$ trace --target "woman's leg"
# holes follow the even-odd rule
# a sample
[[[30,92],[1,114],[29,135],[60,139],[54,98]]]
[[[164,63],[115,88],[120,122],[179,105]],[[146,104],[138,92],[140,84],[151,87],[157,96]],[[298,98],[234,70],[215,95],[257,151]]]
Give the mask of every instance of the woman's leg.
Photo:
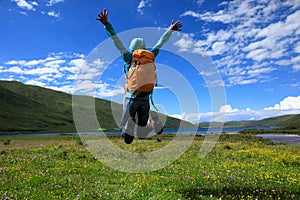
[[[152,128],[147,126],[148,119],[149,117],[149,113],[150,107],[149,100],[139,100],[139,106],[137,114],[138,116],[138,120],[137,135],[140,139],[144,139],[148,136],[152,129]]]

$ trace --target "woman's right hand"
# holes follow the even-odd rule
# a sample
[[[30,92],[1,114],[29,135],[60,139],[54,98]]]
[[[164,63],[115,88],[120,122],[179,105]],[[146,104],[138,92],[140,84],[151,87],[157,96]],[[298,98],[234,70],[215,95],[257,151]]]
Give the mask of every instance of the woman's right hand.
[[[98,14],[98,18],[95,19],[98,20],[103,24],[104,24],[104,25],[108,23],[108,13],[106,9],[104,7],[104,10],[99,12]]]

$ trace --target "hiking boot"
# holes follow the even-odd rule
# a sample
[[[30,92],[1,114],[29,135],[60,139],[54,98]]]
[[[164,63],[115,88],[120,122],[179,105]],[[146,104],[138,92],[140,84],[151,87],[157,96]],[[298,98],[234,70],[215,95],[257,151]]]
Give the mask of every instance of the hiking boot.
[[[151,119],[151,120],[156,121],[158,121],[158,116],[157,112],[151,110],[149,111],[149,115]]]
[[[154,131],[158,134],[162,134],[163,132],[164,127],[162,123],[160,121],[156,121],[155,123],[154,121]]]
[[[163,132],[163,127],[164,129],[162,122],[160,122],[158,116],[157,112],[153,111],[151,111],[149,112],[149,116],[150,120],[148,121],[151,123],[148,123],[154,130],[157,134],[162,134]]]
[[[123,135],[125,143],[127,144],[131,144],[133,142],[134,138],[134,125],[135,125],[134,121],[130,118],[129,118],[126,124],[124,129],[125,131],[124,135]]]

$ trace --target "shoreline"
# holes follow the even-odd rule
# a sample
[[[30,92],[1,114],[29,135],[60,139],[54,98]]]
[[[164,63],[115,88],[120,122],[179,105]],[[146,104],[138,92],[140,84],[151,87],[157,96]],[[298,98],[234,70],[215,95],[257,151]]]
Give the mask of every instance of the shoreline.
[[[257,137],[261,137],[261,138],[269,140],[271,142],[276,143],[291,144],[300,145],[300,135],[296,134],[287,134],[281,133],[275,132],[277,133],[256,133],[258,134],[250,133]],[[0,134],[0,139],[19,137],[44,137],[49,136],[47,137],[56,136],[72,136],[79,135],[78,132],[70,132],[66,133],[60,132],[56,132],[58,133],[18,133],[4,134]],[[97,134],[115,135],[117,136],[121,135],[119,131],[112,131],[110,132],[84,132],[84,134],[92,134],[90,135]],[[240,135],[246,134],[248,133],[232,132],[219,132],[219,134],[237,135],[241,134]],[[196,132],[195,136],[201,136],[205,137],[206,134],[207,134],[218,133],[216,132],[211,132],[204,134],[206,133],[200,132]],[[175,132],[167,131],[166,130],[165,135],[169,134],[184,133],[188,134],[188,132]]]

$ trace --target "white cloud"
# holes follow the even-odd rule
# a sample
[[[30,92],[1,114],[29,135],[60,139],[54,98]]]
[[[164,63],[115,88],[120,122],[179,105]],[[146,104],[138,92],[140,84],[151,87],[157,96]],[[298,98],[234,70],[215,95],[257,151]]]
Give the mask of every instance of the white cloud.
[[[31,85],[42,86],[40,87],[45,87],[45,83],[40,81],[34,80],[29,80],[25,81],[25,84]]]
[[[32,60],[30,61],[29,61],[25,63],[24,63],[20,65],[31,66],[38,65],[44,62],[44,60]]]
[[[179,51],[186,51],[190,50],[193,46],[195,42],[190,35],[185,34],[181,39],[176,41],[174,45],[178,47],[179,47]]]
[[[273,106],[274,107],[265,108],[265,110],[295,110],[300,109],[300,96],[296,97],[287,97],[281,101],[280,102],[280,103]]]
[[[192,113],[174,114],[171,116],[188,121],[192,123],[205,122],[203,121],[209,122],[214,121],[223,122],[230,121],[253,120],[260,120],[265,118],[274,117],[282,115],[293,114],[300,114],[300,96],[296,97],[288,97],[284,98],[281,102],[271,107],[266,108],[259,110],[253,110],[249,108],[242,110],[237,109],[232,107],[231,105],[227,105],[221,106],[219,112],[196,113]]]
[[[300,43],[297,43],[297,44],[294,49],[294,50],[296,53],[300,53]]]
[[[36,1],[20,0],[11,0],[11,1],[16,3],[18,7],[24,10],[32,11],[36,11],[39,5]],[[60,13],[55,11],[43,11],[43,10],[39,12],[46,15],[47,15],[51,17],[58,18],[60,18]],[[48,6],[53,6],[55,4],[62,2],[64,2],[64,0],[49,0],[49,2],[45,5]],[[27,12],[21,11],[20,12],[20,13],[27,16],[28,15]]]
[[[40,68],[36,68],[27,70],[23,73],[30,75],[38,75],[51,74],[55,74],[59,73],[59,70],[55,68],[41,67]]]
[[[103,98],[108,97],[112,97],[120,95],[124,95],[124,88],[120,86],[118,86],[114,87],[107,83],[105,83],[101,81],[100,83],[93,81],[93,79],[80,79],[76,81],[76,84],[73,89],[73,92],[76,94],[90,95],[91,96]]]
[[[291,59],[291,62],[293,67],[293,71],[296,72],[300,70],[300,55],[298,55],[298,56]]]
[[[183,120],[193,123],[198,123],[200,120],[201,114],[199,113],[184,113],[180,114],[175,114],[169,115],[172,117]]]
[[[206,87],[212,88],[217,87],[225,87],[225,85],[223,81],[224,80],[219,79],[209,78],[210,79],[206,79]]]
[[[124,87],[121,87],[119,86],[115,88],[111,88],[111,86],[109,84],[105,83],[101,83],[97,85],[97,96],[102,97],[112,97],[120,95],[124,95]]]
[[[219,55],[225,52],[228,47],[226,45],[225,41],[221,41],[223,42],[216,42],[212,45],[212,49],[213,55]]]
[[[300,64],[296,64],[298,65],[294,65],[293,68],[294,71],[300,71]]]
[[[48,86],[47,88],[58,91],[66,92],[67,93],[72,94],[74,90],[74,86],[72,85],[71,85],[67,84],[69,85],[64,85],[59,87],[55,86]]]
[[[49,0],[49,1],[47,5],[47,6],[51,6],[58,3],[64,2],[64,0]]]
[[[14,66],[8,69],[3,70],[3,72],[17,73],[21,74],[24,73],[22,69],[21,68],[17,66]]]
[[[238,109],[234,109],[230,106],[232,105],[223,105],[225,106],[221,106],[219,112],[234,112],[238,111]]]
[[[261,67],[263,68],[251,69],[247,71],[247,72],[250,78],[251,77],[256,77],[260,76],[260,75],[265,73],[269,73],[277,69],[273,68],[274,67]]]
[[[77,93],[106,98],[125,94],[123,86],[116,86],[113,84],[102,82],[99,83],[99,78],[108,64],[104,60],[97,59],[87,62],[84,55],[80,54],[58,52],[60,53],[51,53],[46,58],[29,60],[12,60],[5,62],[3,66],[1,66],[1,80],[18,80],[23,82],[26,84],[35,85],[70,93]],[[115,81],[110,79],[109,82],[113,82]]]
[[[189,16],[190,16],[201,19],[201,20],[211,22],[222,22],[226,24],[229,23],[234,22],[235,19],[229,14],[224,14],[224,11],[220,11],[217,13],[205,12],[207,13],[202,14],[194,12],[194,11],[189,10],[180,15],[182,16],[180,17]]]
[[[21,11],[19,13],[26,16],[29,15],[25,12]]]
[[[149,1],[147,0],[141,0],[138,5],[137,10],[142,16],[144,13],[143,9],[148,6],[150,6]]]
[[[60,18],[60,13],[59,12],[51,11],[45,12],[47,11],[41,11],[42,14],[47,15],[51,17],[58,18],[56,19]]]
[[[106,67],[107,63],[99,59],[93,60],[93,61],[88,63],[85,59],[79,58],[81,59],[75,59],[69,62],[70,66],[75,67],[79,70],[78,71],[76,79],[79,80],[91,80],[98,81],[93,79],[99,78],[102,73],[103,70],[100,70]],[[72,69],[74,69],[73,67]]]
[[[37,9],[33,6],[38,6],[38,3],[36,2],[28,2],[25,0],[11,0],[17,4],[17,6],[23,9],[25,9],[34,11]]]
[[[74,59],[70,61],[70,65],[72,65],[79,68],[87,68],[87,65],[85,60],[81,58],[77,59]]]
[[[182,15],[181,13],[180,17],[191,16],[197,18],[201,18],[202,15],[193,11],[189,10],[187,11],[185,11]]]
[[[299,71],[299,63],[297,54],[293,53],[300,53],[299,41],[300,37],[300,9],[300,3],[293,0],[282,1],[276,0],[270,2],[262,1],[254,2],[251,0],[236,0],[220,4],[216,11],[207,11],[203,13],[190,10],[184,12],[180,17],[191,17],[196,18],[196,22],[200,20],[205,22],[204,24],[214,25],[215,22],[220,22],[224,24],[221,28],[209,29],[204,26],[201,28],[202,35],[205,39],[198,40],[191,36],[183,38],[176,43],[183,51],[200,52],[207,55],[213,56],[214,62],[220,70],[225,74],[224,79],[227,86],[249,84],[268,81],[268,77],[272,77],[270,74],[277,70],[284,70],[280,66],[288,66],[294,71]],[[232,69],[239,69],[234,74]],[[264,66],[260,65],[264,62]]]
[[[55,11],[50,11],[46,13],[48,14],[47,15],[55,18],[59,18],[60,17],[60,13],[56,13]]]
[[[200,6],[206,1],[204,0],[196,0],[196,1],[198,5],[199,6]]]
[[[95,96],[96,83],[92,81],[90,80],[92,79],[80,79],[79,81],[78,79],[74,88],[74,93],[77,94],[82,94],[86,95]]]
[[[271,24],[263,29],[258,33],[257,37],[267,37],[272,39],[276,39],[288,36],[288,35],[292,35],[293,33],[299,29],[300,25],[299,19],[300,17],[300,9],[299,11],[295,11],[295,12],[287,16],[286,20],[284,22],[280,21]]]
[[[43,86],[49,88],[61,88],[60,91],[64,91],[64,88],[68,89],[64,92],[69,92],[72,84],[76,78],[75,74],[79,72],[80,64],[84,64],[84,56],[81,54],[77,54],[58,52],[60,53],[53,53],[49,54],[46,58],[41,59],[25,60],[12,60],[5,62],[2,70],[1,79],[19,80],[27,84]],[[75,77],[74,79],[70,79],[71,75]]]
[[[288,87],[291,87],[300,89],[300,82],[294,82],[296,83],[292,83],[288,84]],[[299,67],[300,69],[300,66]]]
[[[233,76],[228,78],[229,86],[236,85],[244,85],[253,84],[258,82],[258,79],[256,78],[251,78],[253,79],[246,78],[242,76]]]
[[[275,63],[282,66],[287,66],[292,64],[293,63],[289,60],[278,60],[280,61],[276,61]]]
[[[66,60],[60,59],[56,59],[58,60],[52,60],[48,62],[49,61],[45,62],[44,61],[44,65],[47,67],[58,68],[63,64],[66,63]]]
[[[298,57],[291,58],[293,59],[291,61],[294,63],[300,63],[300,55],[296,56]]]
[[[198,73],[202,76],[210,77],[209,76],[215,75],[215,72],[209,71],[202,71]]]
[[[176,41],[174,45],[178,47],[179,47],[179,51],[186,51],[190,50],[193,46],[195,42],[190,35],[186,34],[184,35],[183,36],[183,37],[177,41]]]

